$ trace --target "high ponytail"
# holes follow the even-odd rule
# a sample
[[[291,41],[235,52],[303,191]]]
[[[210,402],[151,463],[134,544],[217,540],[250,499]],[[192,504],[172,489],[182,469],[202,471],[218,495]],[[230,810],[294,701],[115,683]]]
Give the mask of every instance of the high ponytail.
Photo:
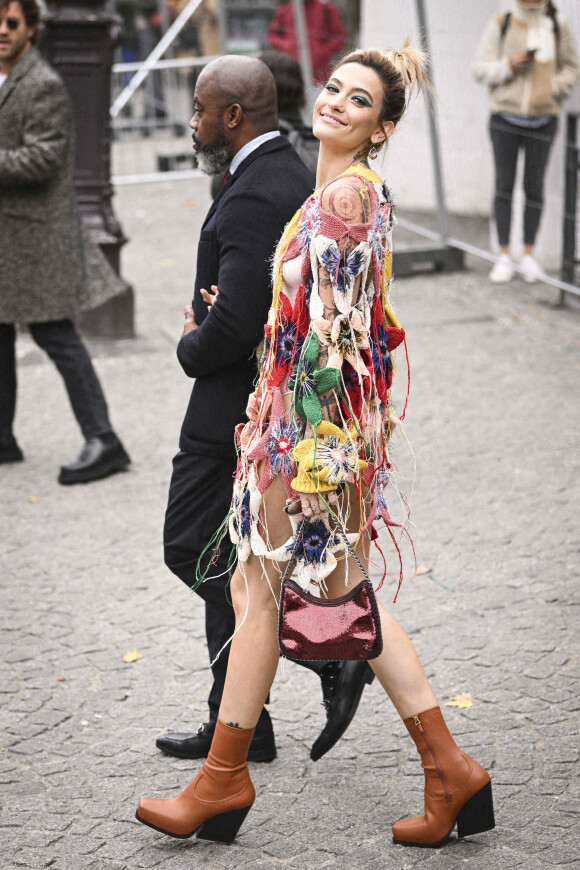
[[[379,121],[392,121],[395,126],[403,115],[412,92],[426,89],[433,90],[425,72],[426,54],[422,51],[411,47],[407,37],[401,50],[359,49],[351,52],[341,59],[335,69],[347,63],[358,63],[374,70],[378,75],[383,85],[383,101]]]

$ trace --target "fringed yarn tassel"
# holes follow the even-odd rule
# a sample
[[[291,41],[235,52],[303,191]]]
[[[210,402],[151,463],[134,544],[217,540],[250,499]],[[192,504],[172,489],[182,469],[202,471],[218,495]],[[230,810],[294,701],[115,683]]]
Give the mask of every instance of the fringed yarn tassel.
[[[375,590],[375,591],[379,591],[382,587],[386,578],[387,570],[387,565],[385,556],[383,552],[378,543],[378,534],[377,537],[374,541],[376,547],[380,554],[383,561],[383,571],[381,579]]]
[[[401,550],[396,539],[393,531],[391,527],[387,525],[387,528],[393,544],[397,552],[399,560],[399,576],[397,588],[393,601],[395,604],[403,581],[403,563]]]
[[[410,393],[411,378],[410,367],[407,338],[405,337],[404,342],[406,358],[407,372],[407,391],[403,411],[400,416],[400,420],[404,420]]]
[[[226,534],[232,510],[230,509],[225,519],[202,551],[196,565],[196,578],[194,582],[190,587],[191,592],[195,592],[208,577],[211,569],[216,563],[220,553],[220,543]],[[200,566],[204,556],[210,550],[214,551],[213,555],[204,571],[201,571]],[[228,562],[228,571],[232,562],[232,555],[231,553]],[[232,554],[235,553],[235,548],[232,548]]]

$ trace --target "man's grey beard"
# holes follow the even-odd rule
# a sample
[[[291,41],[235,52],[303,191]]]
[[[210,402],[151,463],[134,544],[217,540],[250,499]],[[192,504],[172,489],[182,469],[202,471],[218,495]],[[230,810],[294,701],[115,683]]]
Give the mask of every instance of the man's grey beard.
[[[234,152],[223,134],[219,134],[214,143],[210,145],[204,145],[197,140],[195,136],[192,137],[196,147],[194,151],[195,161],[198,167],[205,173],[209,175],[218,175],[228,168],[234,156]]]

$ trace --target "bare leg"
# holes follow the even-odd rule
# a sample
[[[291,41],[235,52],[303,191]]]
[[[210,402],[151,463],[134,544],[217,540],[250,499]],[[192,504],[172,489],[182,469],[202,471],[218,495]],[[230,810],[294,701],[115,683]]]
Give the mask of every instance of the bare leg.
[[[234,723],[245,729],[255,725],[276,673],[279,656],[277,632],[277,601],[279,594],[280,575],[275,565],[267,562],[266,569],[276,597],[275,601],[259,560],[252,556],[242,568],[238,567],[232,579],[231,590],[237,625],[241,625],[232,642],[228,670],[219,717],[226,724]],[[383,654],[369,663],[400,715],[404,718],[436,705],[436,700],[412,643],[402,628],[383,606],[379,605],[384,645]],[[273,546],[277,547],[290,537],[290,524],[283,510],[285,494],[281,481],[277,479],[273,482],[264,499],[269,536]],[[362,579],[354,559],[348,558],[348,584],[345,586],[345,562],[341,561],[328,582],[330,596],[339,596]],[[350,520],[351,528],[357,528],[359,520],[357,499],[353,492],[351,499],[353,510]],[[356,553],[366,567],[366,561],[360,543]]]
[[[231,593],[236,615],[236,625],[241,626],[232,640],[226,679],[219,712],[219,717],[224,723],[250,729],[256,724],[276,674],[280,654],[277,633],[277,607],[258,559],[251,557],[243,568],[237,567],[231,583]],[[275,576],[270,578],[275,590],[279,587],[279,573],[277,582]],[[246,580],[249,585],[246,593]]]
[[[419,712],[435,706],[437,702],[412,643],[402,628],[379,602],[379,607],[383,639],[383,652],[379,657],[369,662],[400,716],[404,719]]]
[[[230,590],[236,618],[236,633],[232,641],[227,674],[218,717],[226,724],[235,724],[242,728],[250,728],[255,726],[275,677],[280,656],[277,633],[278,605],[280,585],[280,571],[275,564],[266,559],[264,565],[253,555],[244,563],[238,564],[231,581]],[[276,478],[263,496],[263,516],[266,523],[270,542],[275,549],[287,541],[292,532],[288,516],[283,511],[286,499],[285,491],[281,478]]]

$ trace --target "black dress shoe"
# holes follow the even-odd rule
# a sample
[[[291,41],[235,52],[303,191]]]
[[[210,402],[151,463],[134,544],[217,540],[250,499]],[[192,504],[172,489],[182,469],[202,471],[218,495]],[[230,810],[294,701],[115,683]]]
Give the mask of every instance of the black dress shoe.
[[[206,757],[209,751],[213,736],[213,726],[208,722],[200,725],[197,733],[169,733],[156,739],[156,746],[167,754],[181,758],[194,759]],[[269,762],[275,759],[277,754],[273,731],[262,734],[255,734],[252,740],[248,754],[248,761],[259,762]]]
[[[130,464],[131,460],[117,436],[113,433],[108,433],[88,440],[78,456],[73,462],[61,468],[58,480],[63,485],[88,482],[106,477],[123,469]]]
[[[310,754],[311,759],[315,761],[319,759],[335,745],[345,732],[354,717],[362,695],[365,685],[370,685],[376,676],[366,661],[346,661],[342,663],[335,687],[325,685],[324,672],[321,676],[323,687],[324,704],[327,711],[327,722],[322,732],[313,745]]]
[[[6,435],[0,435],[0,463],[11,463],[23,461],[24,458],[21,450],[12,434],[11,433]]]

